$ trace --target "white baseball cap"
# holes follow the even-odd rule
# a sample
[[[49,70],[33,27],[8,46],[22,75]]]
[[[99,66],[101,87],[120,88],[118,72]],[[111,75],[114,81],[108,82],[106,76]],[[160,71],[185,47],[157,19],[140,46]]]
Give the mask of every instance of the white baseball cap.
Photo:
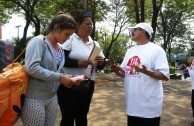
[[[139,28],[144,29],[147,33],[148,31],[148,33],[150,36],[151,37],[153,32],[153,28],[152,27],[149,23],[142,22],[137,24],[135,25],[137,26],[131,27],[128,28],[129,32],[133,33],[132,32],[134,28]]]

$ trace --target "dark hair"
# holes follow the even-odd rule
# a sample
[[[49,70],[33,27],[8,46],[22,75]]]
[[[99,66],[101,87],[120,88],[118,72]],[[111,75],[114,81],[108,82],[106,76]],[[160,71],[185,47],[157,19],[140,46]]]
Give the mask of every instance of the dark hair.
[[[145,31],[146,38],[147,37],[150,41],[151,37],[147,31]]]
[[[81,12],[81,14],[79,14],[75,19],[77,23],[78,21],[81,25],[83,23],[84,19],[90,17],[88,18],[92,18],[92,12],[90,11],[82,11],[84,12]]]
[[[53,18],[48,26],[48,27],[45,33],[46,35],[53,31],[57,28],[61,29],[59,30],[70,29],[77,29],[77,27],[76,23],[74,19],[71,15],[66,12],[62,12],[62,11],[60,12]]]
[[[146,37],[150,40],[151,36],[149,34],[145,29],[139,28],[137,28],[141,31],[144,30],[145,32]]]

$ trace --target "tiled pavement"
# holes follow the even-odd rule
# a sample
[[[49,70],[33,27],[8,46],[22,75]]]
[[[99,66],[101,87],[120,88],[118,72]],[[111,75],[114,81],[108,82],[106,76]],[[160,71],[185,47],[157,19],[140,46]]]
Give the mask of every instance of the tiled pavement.
[[[113,74],[98,74],[98,77],[96,83],[96,87],[94,95],[92,101],[90,111],[88,116],[89,122],[89,126],[126,126],[126,121],[127,123],[125,112],[124,92],[123,87],[123,79],[122,79],[118,77]],[[164,83],[164,98],[163,111],[161,119],[161,126],[190,126],[190,122],[192,121],[192,117],[190,101],[191,91],[191,83],[190,79],[185,79],[187,80],[172,80],[165,82]],[[59,126],[60,120],[61,118],[60,111],[59,111],[55,126]],[[13,126],[23,126],[20,120],[18,120],[18,122]]]

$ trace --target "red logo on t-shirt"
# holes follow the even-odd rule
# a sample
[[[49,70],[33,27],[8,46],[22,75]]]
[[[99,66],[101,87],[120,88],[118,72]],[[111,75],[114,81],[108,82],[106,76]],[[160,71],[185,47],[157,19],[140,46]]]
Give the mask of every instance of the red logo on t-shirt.
[[[138,66],[141,62],[140,63],[140,58],[137,56],[135,56],[130,59],[129,60],[127,64],[128,68],[126,69],[126,73],[132,75],[134,75],[136,73],[135,70],[135,65],[138,64]]]

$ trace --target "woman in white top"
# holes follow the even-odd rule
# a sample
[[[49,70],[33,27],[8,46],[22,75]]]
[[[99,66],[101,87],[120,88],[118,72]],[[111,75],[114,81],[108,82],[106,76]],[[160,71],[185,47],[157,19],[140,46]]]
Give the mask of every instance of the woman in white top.
[[[90,87],[87,91],[83,92],[79,91],[76,91],[76,87],[72,88],[67,88],[64,86],[60,86],[58,92],[58,100],[62,115],[61,126],[73,126],[75,121],[76,126],[87,126],[87,115],[89,110],[90,104],[94,90],[95,76],[95,69],[97,68],[101,69],[105,66],[104,57],[104,56],[101,50],[100,55],[96,57],[96,63],[92,64],[88,61],[88,59],[92,50],[94,46],[99,47],[100,47],[98,43],[92,40],[90,36],[91,33],[93,28],[93,22],[92,24],[91,14],[88,12],[83,12],[81,15],[76,18],[77,26],[77,32],[72,35],[69,40],[62,45],[62,48],[65,49],[66,61],[64,70],[65,74],[74,75],[81,75],[86,74],[88,77],[90,81],[89,82]],[[71,58],[71,60],[70,60],[66,58]]]

